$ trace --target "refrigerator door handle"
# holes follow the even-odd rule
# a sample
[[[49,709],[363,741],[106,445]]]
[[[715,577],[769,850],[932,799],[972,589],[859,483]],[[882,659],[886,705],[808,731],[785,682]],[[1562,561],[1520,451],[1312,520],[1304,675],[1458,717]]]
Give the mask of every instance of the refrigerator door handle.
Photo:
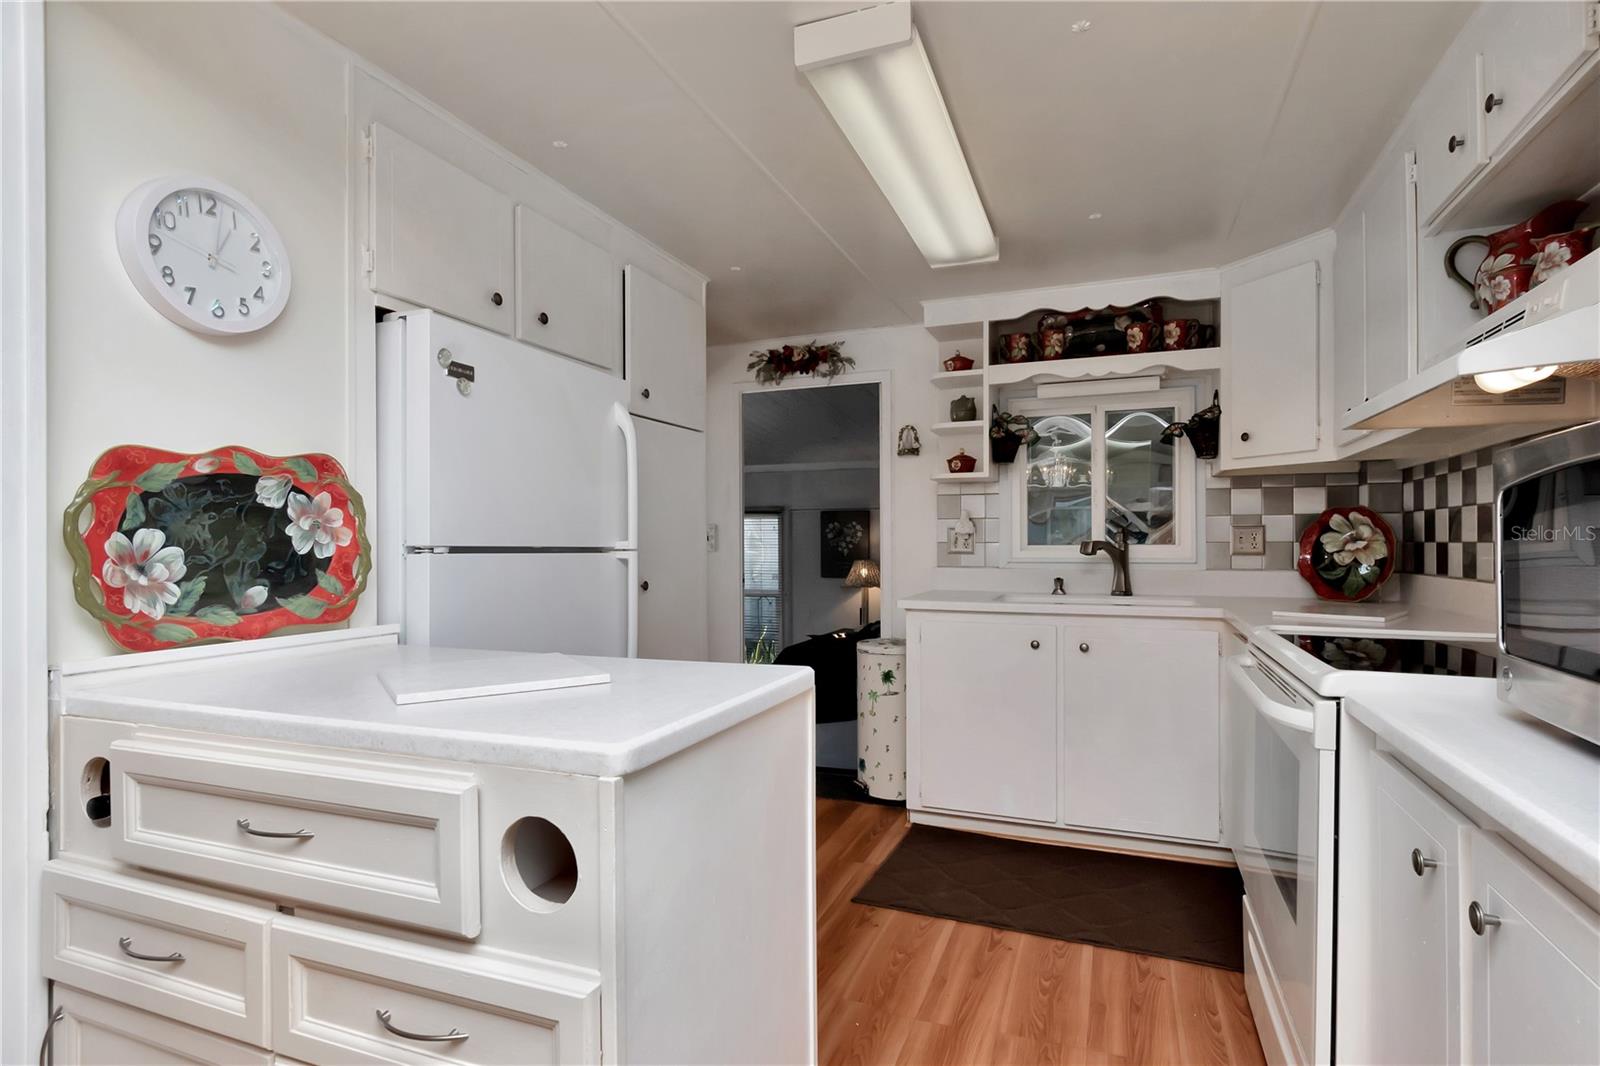
[[[626,456],[627,499],[626,540],[617,545],[617,550],[636,550],[638,545],[638,507],[639,493],[638,448],[636,432],[632,417],[624,405],[620,402],[613,404],[613,415],[624,439]]]
[[[628,574],[627,635],[627,644],[626,657],[635,659],[638,654],[639,603],[640,591],[639,562],[637,552],[628,552],[625,557]]]

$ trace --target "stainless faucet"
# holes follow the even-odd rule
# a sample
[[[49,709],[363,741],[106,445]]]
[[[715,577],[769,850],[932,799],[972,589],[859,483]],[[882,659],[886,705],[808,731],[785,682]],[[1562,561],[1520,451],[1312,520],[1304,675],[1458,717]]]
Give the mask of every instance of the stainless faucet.
[[[1111,596],[1132,596],[1128,566],[1128,545],[1126,529],[1119,526],[1115,531],[1111,541],[1091,540],[1080,542],[1080,553],[1088,557],[1103,551],[1110,559],[1114,569],[1114,576]]]
[[[1053,579],[1053,587],[1050,595],[1066,595],[1066,591],[1064,585],[1064,578],[1058,576]]]

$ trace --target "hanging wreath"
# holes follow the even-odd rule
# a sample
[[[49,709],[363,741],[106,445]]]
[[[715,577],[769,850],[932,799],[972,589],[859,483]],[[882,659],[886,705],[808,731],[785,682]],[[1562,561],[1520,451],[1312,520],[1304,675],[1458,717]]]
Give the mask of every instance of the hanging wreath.
[[[830,380],[855,365],[854,359],[841,353],[842,341],[820,344],[814,341],[804,345],[786,345],[780,348],[752,352],[748,369],[755,372],[757,381],[762,384],[777,384],[790,375],[800,374],[812,375]]]

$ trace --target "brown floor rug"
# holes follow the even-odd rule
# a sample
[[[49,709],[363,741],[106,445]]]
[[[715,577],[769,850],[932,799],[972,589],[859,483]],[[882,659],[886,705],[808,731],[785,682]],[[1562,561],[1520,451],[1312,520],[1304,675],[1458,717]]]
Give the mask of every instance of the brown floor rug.
[[[1242,972],[1242,883],[1235,868],[1140,857],[1079,848],[1023,842],[927,826],[915,826],[854,898],[854,902],[1197,963]]]

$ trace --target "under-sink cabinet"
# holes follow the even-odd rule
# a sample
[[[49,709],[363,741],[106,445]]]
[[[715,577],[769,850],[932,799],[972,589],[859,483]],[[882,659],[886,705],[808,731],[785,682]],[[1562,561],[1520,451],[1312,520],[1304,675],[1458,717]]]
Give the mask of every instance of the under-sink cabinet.
[[[982,828],[984,823],[1007,823],[1009,833],[1053,840],[1098,840],[1127,848],[1147,840],[1150,851],[1184,851],[1184,846],[1214,847],[1220,839],[1219,758],[1219,631],[1206,624],[1147,618],[1127,619],[922,611],[908,613],[908,803],[914,821]]]

